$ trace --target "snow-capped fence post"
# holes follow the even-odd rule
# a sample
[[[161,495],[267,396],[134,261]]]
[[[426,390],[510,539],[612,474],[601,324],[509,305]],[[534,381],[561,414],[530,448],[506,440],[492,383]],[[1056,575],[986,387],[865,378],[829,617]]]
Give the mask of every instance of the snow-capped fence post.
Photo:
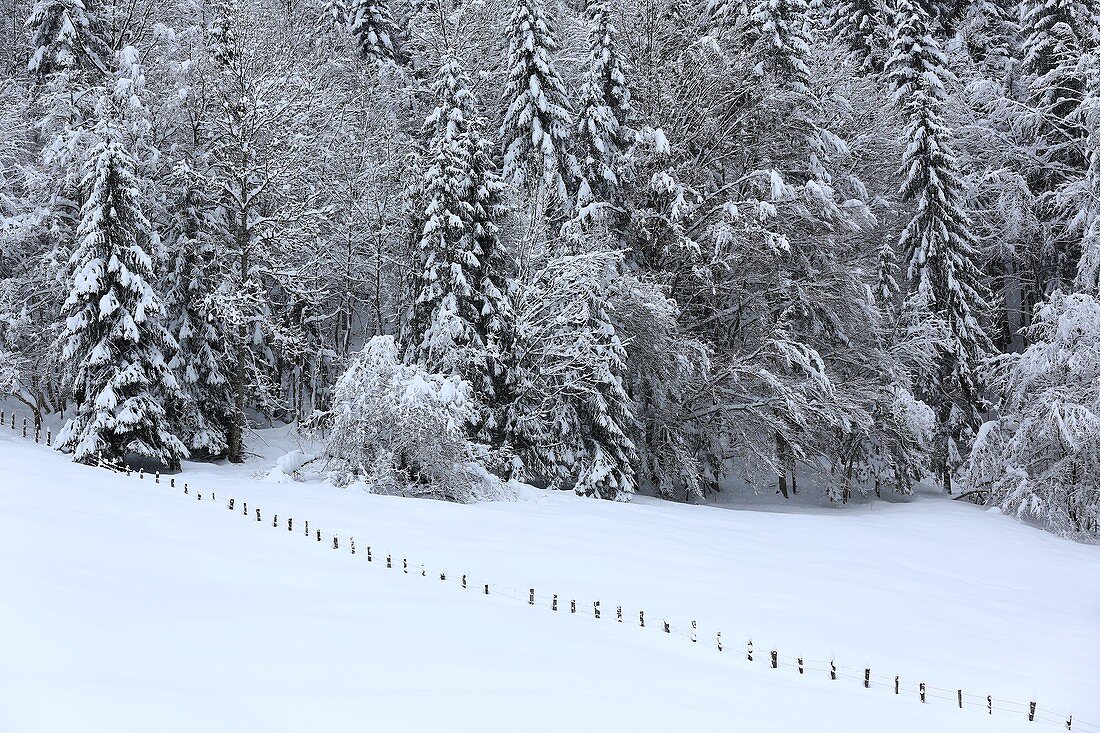
[[[798,657],[797,660],[798,671],[800,675],[804,675],[804,663],[802,657]]]
[[[663,620],[664,630],[666,634],[670,634],[670,624],[667,620]]]
[[[643,628],[645,627],[645,623],[644,610],[640,610],[639,613],[639,617],[640,627]]]
[[[5,417],[5,412],[4,410],[0,410],[0,425],[4,424],[6,422]]]
[[[1034,722],[1036,711],[1037,703],[1032,700],[1029,704],[1029,711],[1028,718],[1029,722]]]
[[[570,602],[570,612],[573,614],[577,613],[576,612],[576,602],[573,598]]]
[[[202,501],[202,496],[201,492],[198,492],[196,496],[196,498],[198,501]]]
[[[175,477],[170,477],[170,488],[173,489],[176,487],[175,481]]]
[[[228,507],[230,511],[234,511],[235,500],[234,498],[230,498],[228,503]]]
[[[830,678],[835,681],[837,678],[837,669],[835,664],[835,660],[830,661]]]
[[[778,654],[777,650],[773,650],[770,652],[771,662],[771,668],[776,669],[778,668]]]
[[[721,633],[719,630],[716,635],[717,651],[722,652],[723,650],[723,646],[722,642]]]
[[[896,674],[894,681],[895,695],[900,695],[900,678]]]
[[[926,693],[925,682],[920,682],[919,685],[919,693],[921,703],[926,703]]]
[[[350,545],[350,549],[352,555],[356,554],[355,543],[354,539],[352,536],[350,539],[349,537]],[[441,574],[441,580],[445,579]]]
[[[248,514],[247,506],[247,502],[242,502],[242,513],[247,516]]]
[[[441,572],[440,575],[440,581],[445,582],[446,580],[446,574],[445,572]]]
[[[308,538],[309,534],[309,527],[308,520],[304,520],[304,533]]]
[[[41,424],[36,422],[35,427],[35,431],[34,440],[36,444],[40,443],[41,431]]]
[[[273,514],[273,522],[272,526],[277,528],[278,524],[278,518],[277,514]]]
[[[529,591],[529,605],[534,605],[535,602],[534,597],[534,590],[532,587]]]
[[[1066,724],[1066,728],[1069,732],[1070,731],[1072,730],[1072,726],[1073,718],[1071,714],[1067,719]]]
[[[462,576],[461,583],[463,589],[467,589],[467,577],[464,573]]]
[[[144,469],[143,467],[139,467],[139,479],[142,480],[144,479]]]
[[[697,625],[695,620],[692,620],[691,625],[691,633],[690,638],[692,643],[697,643]]]
[[[186,496],[189,492],[189,487],[187,482],[185,482],[184,485],[184,490],[183,492]]]
[[[987,702],[988,714],[992,716],[993,710],[993,703],[991,695],[987,695]]]
[[[46,439],[46,443],[47,447],[52,447],[52,431],[50,427],[47,427]]]
[[[747,660],[751,662],[753,659],[753,643],[751,639],[747,642]]]
[[[558,611],[558,598],[557,594],[552,594],[552,611]]]
[[[335,534],[333,537],[333,547],[334,551],[339,549],[338,538]]]
[[[600,619],[600,601],[596,600],[598,601],[594,601],[594,616],[596,620]]]
[[[155,474],[155,482],[156,484],[160,484],[160,472],[158,469]]]
[[[372,547],[368,545],[367,550],[367,558],[368,562],[372,562],[373,561],[372,554]]]
[[[958,704],[959,708],[962,709],[963,705],[963,694],[961,689],[960,688],[957,692]]]
[[[489,584],[485,583],[487,584],[484,584],[484,593],[485,595],[489,595]]]
[[[403,573],[406,574],[408,573],[408,565],[407,558],[403,558]]]
[[[321,534],[320,530],[316,530],[316,538],[318,542],[321,542]]]
[[[864,687],[869,689],[870,685],[870,669],[865,667],[864,682]]]
[[[623,621],[622,610],[621,605],[616,607],[616,616],[617,622],[621,623]]]
[[[27,436],[28,419],[25,416],[22,421],[22,437],[25,439]]]
[[[257,522],[261,522],[261,512],[260,508],[257,507],[255,512],[256,520]]]

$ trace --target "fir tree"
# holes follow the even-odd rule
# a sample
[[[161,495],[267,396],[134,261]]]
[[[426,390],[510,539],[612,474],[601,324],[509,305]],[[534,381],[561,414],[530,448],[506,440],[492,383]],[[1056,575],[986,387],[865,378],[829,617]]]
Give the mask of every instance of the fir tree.
[[[846,48],[849,61],[863,73],[880,73],[884,67],[883,51],[878,32],[880,24],[878,8],[875,0],[838,0],[829,6],[826,22],[828,32]]]
[[[29,70],[41,80],[45,80],[59,73],[90,72],[106,73],[109,68],[110,49],[103,40],[95,13],[81,0],[37,0],[26,24],[31,38],[32,54],[28,64]]]
[[[549,25],[542,0],[517,0],[509,22],[508,77],[504,97],[507,107],[501,129],[502,142],[505,147],[503,176],[518,186],[542,184],[562,202],[568,202],[576,173],[576,163],[566,147],[572,120],[568,96],[553,61],[553,55],[558,49],[556,38]]]
[[[65,320],[63,362],[76,412],[58,438],[62,448],[73,452],[75,461],[91,462],[99,455],[115,461],[132,454],[153,459],[174,467],[188,451],[166,424],[163,399],[178,395],[178,385],[164,357],[177,346],[160,321],[165,309],[153,286],[153,262],[145,250],[150,227],[139,206],[139,185],[129,153],[117,142],[104,142],[93,152],[84,183],[89,192],[77,233],[78,242],[70,260],[72,268],[72,289],[63,309]]]
[[[758,0],[751,8],[749,19],[751,29],[749,35],[754,41],[751,54],[756,62],[755,72],[757,76],[767,76],[778,81],[784,87],[800,94],[808,94],[811,86],[809,69],[807,63],[810,53],[809,46],[810,40],[808,24],[809,4],[808,0]]]
[[[406,360],[418,362],[430,371],[461,376],[473,385],[476,397],[490,405],[494,400],[503,374],[498,350],[501,332],[509,312],[506,280],[506,263],[497,237],[498,221],[503,212],[501,197],[504,187],[492,166],[488,143],[479,133],[482,124],[468,78],[457,56],[447,52],[432,88],[438,104],[424,122],[423,136],[428,140],[418,198],[423,207],[417,251],[418,273],[414,283],[412,312],[406,326]]]
[[[396,34],[394,25],[389,9],[383,0],[354,0],[351,32],[363,57],[370,61],[381,62],[396,62],[399,57],[396,42]]]
[[[626,75],[630,68],[629,63],[621,54],[617,42],[617,31],[611,20],[606,0],[589,0],[585,8],[588,25],[589,56],[581,95],[582,103],[578,115],[575,142],[583,178],[579,203],[582,207],[587,199],[615,203],[633,134],[628,124],[632,109]]]
[[[217,457],[227,451],[228,426],[233,422],[234,407],[228,374],[226,340],[212,302],[218,279],[214,270],[216,251],[210,236],[213,227],[196,177],[182,169],[182,193],[165,243],[172,256],[166,296],[169,329],[179,344],[170,365],[181,386],[179,398],[173,401],[172,416],[181,439],[191,453]]]
[[[944,351],[931,401],[937,405],[941,434],[938,469],[945,486],[950,489],[951,472],[962,462],[959,444],[979,422],[980,384],[974,368],[991,347],[979,320],[988,306],[980,272],[975,263],[977,252],[965,206],[959,167],[949,145],[950,135],[940,116],[945,93],[941,79],[947,74],[945,59],[929,29],[926,11],[910,0],[897,1],[897,24],[893,55],[887,67],[894,86],[894,99],[906,118],[907,145],[902,159],[904,180],[900,195],[915,206],[914,215],[901,234],[899,245],[908,263],[908,307],[933,312],[945,321],[950,331],[950,343]]]

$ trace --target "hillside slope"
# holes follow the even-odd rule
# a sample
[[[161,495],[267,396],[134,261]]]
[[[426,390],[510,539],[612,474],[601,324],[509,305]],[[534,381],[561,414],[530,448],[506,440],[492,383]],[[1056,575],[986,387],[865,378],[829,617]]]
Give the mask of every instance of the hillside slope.
[[[178,482],[189,481],[191,493],[79,466],[0,431],[0,658],[0,731],[158,731],[438,730],[723,730],[748,722],[754,730],[1056,730],[1051,712],[1074,713],[1078,721],[1100,722],[1100,548],[1071,544],[987,511],[931,498],[848,511],[736,511],[639,501],[628,506],[540,494],[518,503],[466,506],[379,497],[325,487],[261,483],[188,463]],[[999,700],[1039,700],[1040,721],[998,704],[993,717],[975,702],[990,693]],[[948,699],[915,700],[918,680],[968,693],[963,711]],[[834,682],[818,667],[801,677],[788,661],[796,655],[841,664],[842,678]],[[383,553],[409,558],[411,571],[385,570]],[[566,612],[571,597],[587,612],[600,599],[604,618]],[[306,519],[327,533],[322,543],[298,530]],[[867,666],[875,671],[871,690],[851,677]],[[262,522],[240,512],[241,501],[263,508]],[[896,698],[883,679],[902,678],[904,695]],[[765,660],[773,645],[784,657],[779,670]],[[698,621],[699,644],[685,639],[692,618]],[[544,605],[551,592],[562,599],[557,615]],[[756,662],[745,660],[745,641],[754,639]],[[728,648],[718,653],[713,634],[720,628]],[[525,604],[529,587],[537,588],[539,606]],[[624,606],[625,623],[615,624],[613,608]],[[648,625],[637,627],[637,609],[646,609]],[[479,591],[482,581],[495,583],[489,598]],[[668,618],[674,633],[662,634],[659,621]],[[285,517],[295,517],[295,533],[285,531]],[[465,572],[472,587],[462,590],[457,579]],[[333,551],[328,532],[344,543]]]

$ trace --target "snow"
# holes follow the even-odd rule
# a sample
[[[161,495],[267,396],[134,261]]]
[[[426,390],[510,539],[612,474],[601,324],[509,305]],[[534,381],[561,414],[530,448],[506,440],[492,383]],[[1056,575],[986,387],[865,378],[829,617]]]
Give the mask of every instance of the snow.
[[[991,511],[926,495],[905,503],[880,502],[841,510],[770,504],[770,498],[729,506],[686,506],[639,498],[627,504],[582,499],[567,493],[527,492],[525,501],[463,505],[389,497],[319,485],[256,482],[251,476],[292,445],[284,431],[265,431],[256,446],[265,456],[240,468],[186,463],[176,482],[188,481],[190,492],[77,465],[4,429],[0,434],[0,674],[0,731],[134,732],[381,730],[515,731],[588,730],[716,730],[911,731],[1056,730],[1052,713],[1074,713],[1076,731],[1100,720],[1100,547],[1071,543]],[[829,660],[834,654],[843,676],[872,667],[872,689],[845,676],[835,682],[817,668],[800,677],[788,659]],[[1039,700],[1040,721],[1029,725],[1023,712],[978,708],[987,693],[1000,700]],[[966,708],[938,697],[921,706],[912,685],[918,681],[949,690],[964,688]],[[898,674],[906,688],[899,699],[881,678]],[[305,519],[327,534],[321,543],[301,532]],[[766,660],[773,645],[784,656],[780,669],[771,670]],[[241,501],[262,509],[263,522],[240,513]],[[560,595],[557,615],[544,605],[551,592]],[[745,642],[752,636],[756,661],[745,660]],[[727,651],[716,651],[713,633],[720,628]],[[540,605],[527,606],[527,588],[535,587]],[[699,644],[684,638],[697,619]],[[589,611],[598,598],[604,613],[598,622]],[[637,609],[646,610],[647,628],[637,627]],[[613,615],[620,602],[627,618],[620,626]],[[384,553],[394,553],[395,569],[385,569]],[[659,622],[668,618],[675,633],[663,634]],[[471,588],[462,591],[458,577],[469,574]],[[490,597],[479,591],[482,582],[494,582]],[[571,597],[585,613],[568,614]]]

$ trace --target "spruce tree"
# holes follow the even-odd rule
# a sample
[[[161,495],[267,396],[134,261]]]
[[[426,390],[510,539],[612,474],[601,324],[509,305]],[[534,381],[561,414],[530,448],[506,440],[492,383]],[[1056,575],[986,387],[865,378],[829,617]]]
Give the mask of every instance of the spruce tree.
[[[61,448],[73,452],[75,461],[91,462],[98,456],[119,461],[134,453],[174,467],[188,451],[167,425],[163,400],[178,395],[179,387],[167,364],[166,355],[176,348],[175,341],[160,322],[165,309],[152,284],[154,277],[153,262],[146,250],[150,226],[140,208],[140,194],[132,157],[118,142],[102,142],[91,156],[84,184],[89,194],[82,208],[76,246],[71,258],[72,288],[61,315],[65,316],[63,366],[76,411],[58,438]]]
[[[808,94],[811,86],[809,69],[807,63],[810,53],[810,39],[808,23],[809,9],[809,0],[758,0],[751,8],[749,16],[750,28],[748,36],[754,41],[751,54],[756,62],[755,72],[759,76],[767,76],[778,81],[783,87],[800,94]]]
[[[27,68],[43,81],[59,73],[90,72],[106,73],[110,66],[109,61],[111,50],[103,39],[96,14],[81,0],[37,0],[27,21],[27,26],[31,39],[32,52]]]
[[[827,31],[846,48],[849,61],[863,73],[880,73],[884,67],[883,52],[878,35],[880,22],[876,0],[838,0],[830,5],[826,19]]]
[[[417,199],[421,209],[417,247],[417,274],[413,284],[412,311],[405,327],[406,361],[417,362],[433,372],[458,375],[472,384],[476,395],[485,405],[493,404],[503,376],[499,348],[509,311],[506,260],[498,238],[498,221],[503,212],[502,195],[504,187],[492,165],[489,142],[480,136],[482,123],[468,77],[458,57],[449,51],[444,57],[432,88],[438,103],[424,122],[423,134],[427,142]],[[482,422],[491,421],[486,413]]]
[[[509,21],[509,44],[507,60],[508,78],[504,95],[506,110],[501,129],[502,142],[505,148],[503,174],[505,179],[520,187],[542,184],[563,203],[568,202],[577,172],[576,161],[568,150],[569,129],[573,126],[567,92],[554,64],[553,56],[559,47],[546,15],[542,0],[517,0]]]
[[[628,124],[632,109],[626,75],[630,69],[629,64],[618,48],[617,31],[611,20],[606,0],[587,0],[586,17],[588,25],[589,56],[581,96],[581,108],[578,114],[575,144],[583,178],[577,204],[582,207],[590,200],[616,204],[626,156],[632,144],[632,133]]]
[[[352,9],[352,18],[351,31],[362,56],[368,60],[378,62],[396,62],[399,57],[396,42],[396,30],[389,9],[383,0],[355,0]]]
[[[226,338],[213,304],[214,291],[219,279],[215,270],[216,251],[211,238],[211,230],[215,228],[206,210],[209,204],[202,195],[198,178],[187,171],[180,171],[182,191],[174,211],[166,242],[171,262],[165,299],[170,333],[176,338],[178,345],[170,366],[181,386],[179,397],[172,402],[171,416],[181,439],[192,454],[219,456],[226,453],[229,424],[233,423],[234,406],[230,385]]]
[[[905,116],[907,145],[902,160],[904,181],[901,190],[902,199],[913,203],[915,213],[901,234],[899,246],[908,265],[908,307],[935,313],[946,323],[950,335],[928,400],[937,406],[940,434],[937,467],[944,485],[950,490],[951,473],[962,461],[962,443],[980,420],[981,388],[975,368],[991,347],[980,320],[988,305],[982,275],[975,263],[977,251],[966,210],[959,166],[950,147],[950,135],[942,120],[941,110],[946,94],[941,80],[947,75],[945,58],[930,31],[926,12],[912,0],[897,0],[897,22],[893,55],[887,67],[894,87],[894,100]]]

